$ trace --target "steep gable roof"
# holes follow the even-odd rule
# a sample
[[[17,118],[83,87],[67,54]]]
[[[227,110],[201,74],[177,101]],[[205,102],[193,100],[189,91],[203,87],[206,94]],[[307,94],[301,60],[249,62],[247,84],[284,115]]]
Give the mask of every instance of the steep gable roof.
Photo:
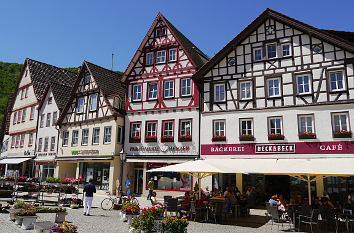
[[[205,54],[187,38],[171,23],[160,13],[159,13],[155,19],[152,25],[143,40],[131,61],[128,66],[122,77],[122,80],[125,81],[127,77],[136,64],[142,52],[143,48],[149,39],[156,25],[160,19],[165,22],[166,26],[169,28],[173,35],[183,48],[190,59],[197,69],[204,65],[210,58]]]
[[[264,23],[267,18],[272,18],[280,22],[302,31],[306,31],[314,36],[327,42],[332,43],[342,48],[351,52],[354,52],[353,35],[349,32],[344,32],[327,30],[319,29],[287,16],[268,8],[261,14],[223,48],[194,74],[193,77],[194,81],[198,81],[213,67],[219,62],[238,45],[263,23]]]
[[[71,90],[74,83],[74,81],[71,86],[63,85],[56,82],[50,81],[49,83],[49,87],[47,88],[51,88],[52,93],[56,103],[59,110],[62,110],[70,96],[70,95],[67,94],[70,93]]]

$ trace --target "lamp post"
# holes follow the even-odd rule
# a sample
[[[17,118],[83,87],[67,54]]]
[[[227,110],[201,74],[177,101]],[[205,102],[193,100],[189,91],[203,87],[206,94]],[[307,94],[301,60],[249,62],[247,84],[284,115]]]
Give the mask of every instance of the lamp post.
[[[121,166],[121,170],[120,185],[120,197],[122,197],[123,187],[123,173],[124,163],[126,160],[126,154],[127,153],[123,152],[121,153],[120,154]]]

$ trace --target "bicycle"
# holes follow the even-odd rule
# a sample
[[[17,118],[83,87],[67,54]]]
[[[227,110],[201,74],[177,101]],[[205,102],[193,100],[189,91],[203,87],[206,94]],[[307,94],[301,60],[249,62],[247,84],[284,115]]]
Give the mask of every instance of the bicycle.
[[[121,197],[112,196],[110,192],[106,192],[108,195],[108,197],[102,200],[101,204],[101,208],[104,210],[110,210],[113,208],[114,204],[118,205],[124,203],[134,203],[138,205],[140,204],[134,195],[130,196],[119,196]]]

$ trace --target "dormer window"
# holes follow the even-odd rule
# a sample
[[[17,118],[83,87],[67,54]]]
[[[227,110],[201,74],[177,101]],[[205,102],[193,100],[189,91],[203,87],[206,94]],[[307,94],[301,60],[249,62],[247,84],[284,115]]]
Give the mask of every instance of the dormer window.
[[[85,75],[84,80],[84,84],[87,85],[90,83],[91,76],[90,73],[86,72]]]
[[[266,46],[267,58],[269,59],[278,57],[277,56],[277,44],[275,43],[271,43],[273,44],[267,44]]]
[[[158,51],[157,54],[156,63],[164,63],[166,60],[166,51]]]
[[[156,37],[159,37],[167,35],[166,34],[166,28],[164,27],[162,28],[160,28],[156,29]]]

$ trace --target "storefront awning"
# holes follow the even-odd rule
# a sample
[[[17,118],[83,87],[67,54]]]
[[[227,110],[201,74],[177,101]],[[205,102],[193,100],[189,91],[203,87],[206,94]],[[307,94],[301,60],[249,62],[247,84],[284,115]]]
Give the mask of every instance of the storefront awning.
[[[5,158],[7,159],[0,160],[0,164],[18,164],[28,160],[32,158]]]

